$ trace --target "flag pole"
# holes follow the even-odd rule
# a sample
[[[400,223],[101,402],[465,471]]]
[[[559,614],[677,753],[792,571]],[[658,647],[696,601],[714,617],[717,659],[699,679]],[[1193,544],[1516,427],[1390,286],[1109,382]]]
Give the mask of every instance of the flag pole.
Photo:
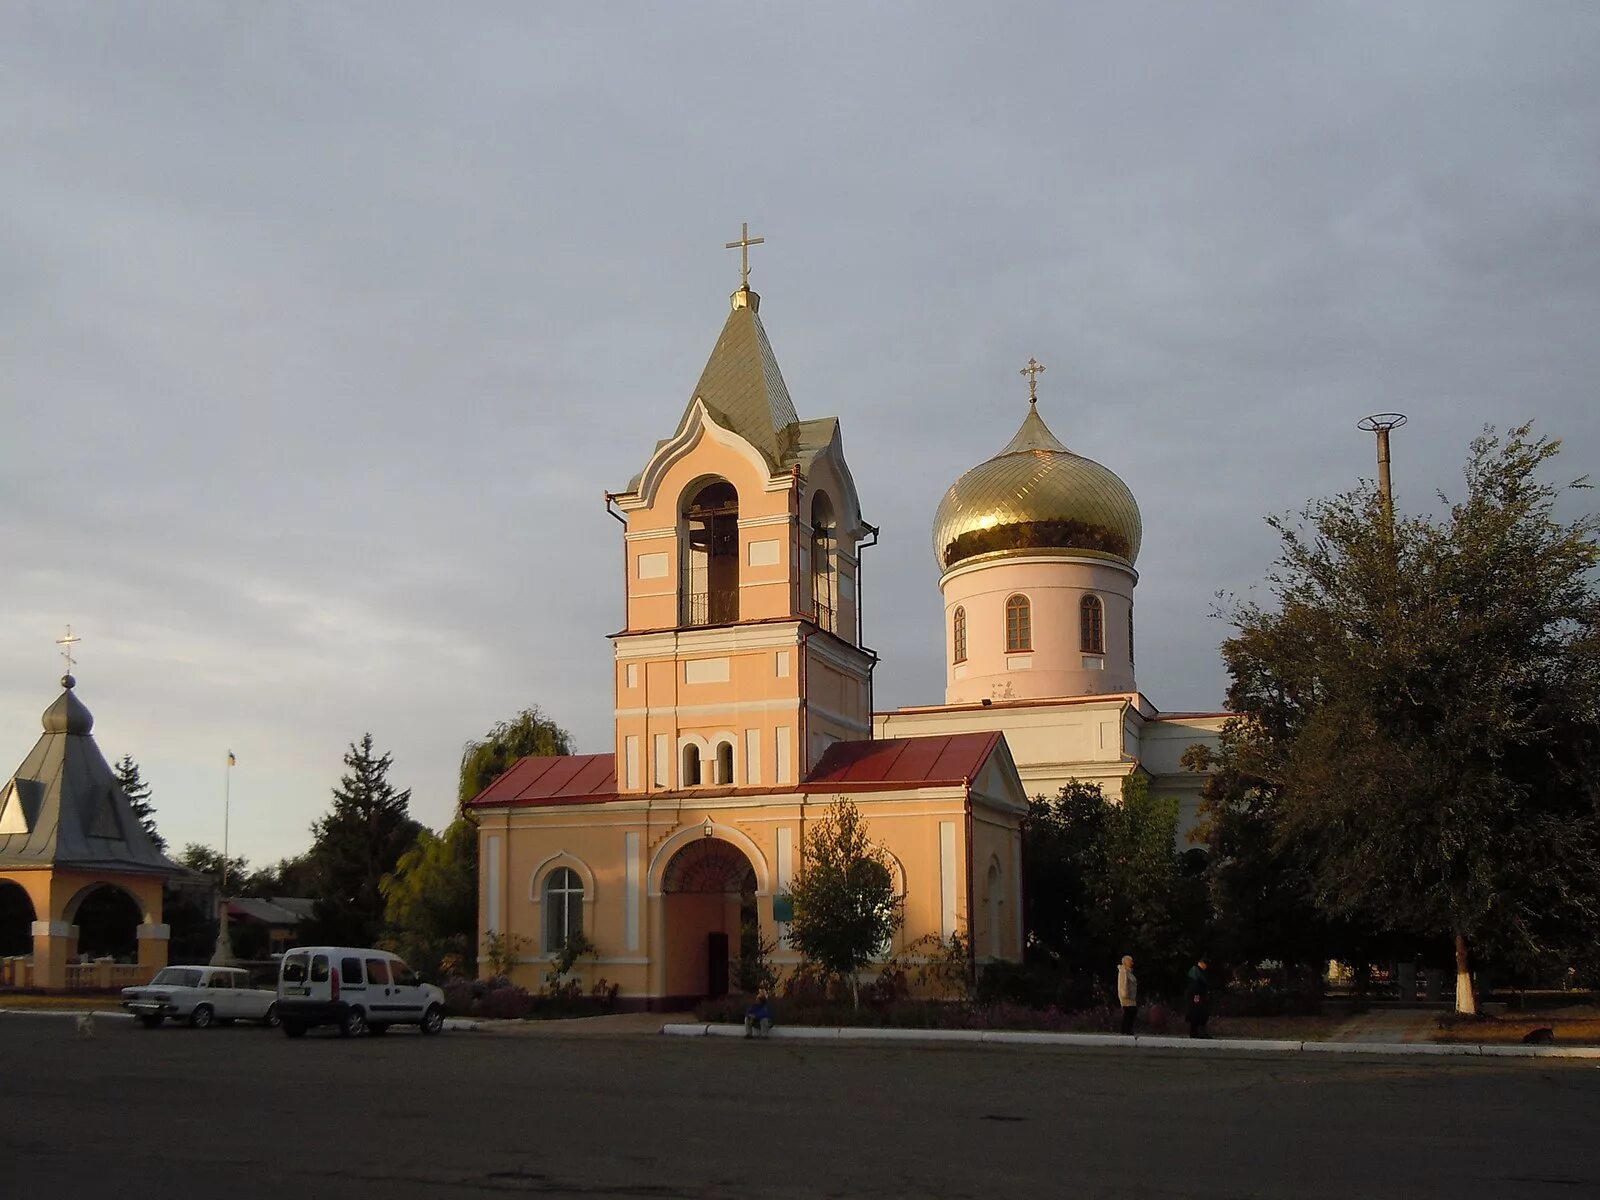
[[[221,861],[221,880],[217,903],[218,929],[217,939],[210,965],[229,965],[234,961],[231,945],[226,892],[228,871],[228,850],[231,803],[231,771],[237,761],[231,749],[228,753],[225,774],[224,834]]]

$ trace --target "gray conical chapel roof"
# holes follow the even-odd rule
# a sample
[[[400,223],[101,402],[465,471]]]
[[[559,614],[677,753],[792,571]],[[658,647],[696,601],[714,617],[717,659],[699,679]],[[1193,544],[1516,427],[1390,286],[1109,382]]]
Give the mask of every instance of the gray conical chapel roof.
[[[74,682],[70,675],[63,678],[63,692],[42,714],[43,735],[0,792],[0,868],[49,867],[176,876],[190,873],[163,855],[145,832],[93,738],[93,716],[73,692]]]

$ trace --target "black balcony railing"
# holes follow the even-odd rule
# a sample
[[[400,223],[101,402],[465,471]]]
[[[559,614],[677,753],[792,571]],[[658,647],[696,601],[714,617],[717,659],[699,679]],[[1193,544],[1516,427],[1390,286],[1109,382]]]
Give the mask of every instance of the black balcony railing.
[[[814,603],[814,619],[819,628],[831,632],[837,632],[837,613],[833,606],[818,598]]]
[[[715,625],[739,621],[739,593],[737,587],[689,594],[687,624],[693,626]]]

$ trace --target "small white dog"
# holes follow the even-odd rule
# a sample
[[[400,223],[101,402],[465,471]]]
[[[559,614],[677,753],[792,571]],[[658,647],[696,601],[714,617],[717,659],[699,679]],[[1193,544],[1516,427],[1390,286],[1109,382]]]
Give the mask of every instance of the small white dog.
[[[77,1036],[81,1038],[95,1038],[95,1027],[94,1014],[90,1012],[84,1012],[75,1015],[75,1027]]]

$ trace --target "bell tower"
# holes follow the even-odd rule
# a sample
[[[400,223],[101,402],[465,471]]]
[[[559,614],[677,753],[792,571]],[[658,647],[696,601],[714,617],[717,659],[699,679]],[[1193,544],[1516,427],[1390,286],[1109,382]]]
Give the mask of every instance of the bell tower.
[[[673,434],[661,442],[625,491],[607,494],[607,505],[625,526],[626,625],[614,636],[617,789],[625,794],[795,785],[832,742],[871,737],[870,682],[875,655],[859,643],[860,545],[877,530],[863,521],[835,419],[799,420],[759,316],[760,298],[748,285],[748,236],[748,226],[737,246],[746,257],[743,278],[720,336]]]

